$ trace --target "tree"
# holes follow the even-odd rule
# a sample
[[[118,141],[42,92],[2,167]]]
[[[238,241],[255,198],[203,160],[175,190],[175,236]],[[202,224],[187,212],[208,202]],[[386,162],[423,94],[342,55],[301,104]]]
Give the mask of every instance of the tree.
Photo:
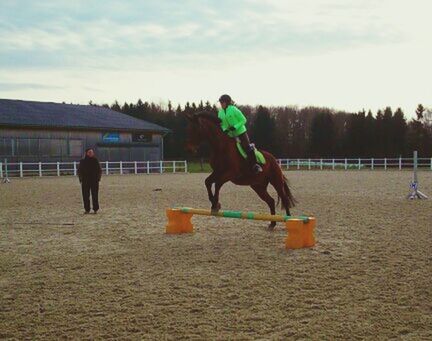
[[[404,154],[405,150],[406,141],[407,125],[404,115],[403,111],[399,107],[393,116],[392,129],[393,138],[391,142],[392,143],[394,154],[389,156],[400,156]]]
[[[328,112],[321,112],[316,115],[313,120],[311,125],[310,134],[310,145],[311,153],[313,157],[331,157],[333,154],[335,148],[334,143],[335,139],[334,128],[334,124],[332,114]]]
[[[119,112],[121,112],[121,109],[119,104],[117,100],[116,100],[112,106],[111,107],[112,110]]]
[[[273,118],[272,118],[268,109],[262,106],[259,106],[256,115],[256,117],[253,123],[252,130],[253,141],[258,147],[270,152],[273,150],[274,144],[274,135],[275,127]]]
[[[419,104],[416,110],[416,112],[417,120],[420,121],[423,119],[423,114],[425,110],[425,109],[422,104]]]
[[[364,140],[365,144],[364,153],[363,157],[364,156],[368,157],[376,155],[376,135],[375,131],[376,127],[376,122],[370,109],[365,119],[365,123]]]
[[[413,119],[409,124],[408,129],[407,141],[408,149],[410,153],[414,150],[418,151],[420,155],[431,155],[432,151],[431,142],[432,144],[432,137],[428,130],[422,121],[424,118],[425,109],[420,103],[416,110],[417,119]]]

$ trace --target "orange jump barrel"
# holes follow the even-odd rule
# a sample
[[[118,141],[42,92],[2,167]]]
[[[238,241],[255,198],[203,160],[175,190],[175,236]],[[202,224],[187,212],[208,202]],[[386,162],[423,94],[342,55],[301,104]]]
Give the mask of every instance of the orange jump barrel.
[[[288,234],[285,240],[285,245],[287,249],[296,249],[300,248],[311,247],[315,245],[315,239],[314,232],[316,221],[315,217],[278,215],[262,214],[251,212],[232,211],[222,210],[215,212],[207,209],[196,209],[183,207],[167,209],[166,212],[168,218],[168,222],[166,226],[166,234],[193,233],[193,225],[190,219],[195,215],[211,216],[220,217],[255,220],[283,222],[284,223]]]

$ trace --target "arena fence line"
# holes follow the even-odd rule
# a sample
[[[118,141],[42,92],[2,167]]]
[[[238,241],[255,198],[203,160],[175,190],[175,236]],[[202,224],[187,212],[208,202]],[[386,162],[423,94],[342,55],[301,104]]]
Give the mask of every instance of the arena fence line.
[[[22,162],[10,163],[5,160],[0,163],[0,178],[6,177],[49,176],[57,176],[72,175],[76,176],[78,168],[79,162],[36,162],[30,163]],[[104,175],[117,174],[152,174],[175,173],[188,173],[187,161],[123,161],[113,162],[103,161],[100,162],[102,169]]]
[[[360,170],[367,169],[371,170],[378,169],[384,170],[393,169],[399,170],[408,169],[412,169],[414,165],[414,161],[413,158],[401,158],[344,158],[322,159],[278,159],[279,164],[283,170],[302,170],[306,169],[311,170],[315,169],[324,170],[336,170],[340,169],[345,170]],[[432,170],[432,158],[418,158],[418,163],[417,165],[418,169],[428,170]]]

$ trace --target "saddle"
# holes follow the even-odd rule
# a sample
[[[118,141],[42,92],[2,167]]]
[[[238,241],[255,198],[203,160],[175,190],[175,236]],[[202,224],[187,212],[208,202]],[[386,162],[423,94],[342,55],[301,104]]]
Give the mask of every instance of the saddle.
[[[257,150],[259,149],[254,148],[254,150],[257,161],[260,165],[264,165],[266,162],[265,158],[261,151]],[[241,156],[245,159],[247,159],[247,155],[242,146],[241,145],[240,141],[237,140],[236,142],[237,148]]]

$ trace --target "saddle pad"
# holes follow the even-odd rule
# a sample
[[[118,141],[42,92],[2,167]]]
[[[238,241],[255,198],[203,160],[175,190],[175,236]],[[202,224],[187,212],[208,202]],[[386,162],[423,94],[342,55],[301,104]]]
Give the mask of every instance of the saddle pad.
[[[261,151],[260,151],[257,149],[255,149],[255,154],[257,161],[259,164],[264,165],[266,162],[265,158]],[[241,156],[245,159],[247,159],[247,155],[240,143],[241,142],[236,142],[237,148]]]

